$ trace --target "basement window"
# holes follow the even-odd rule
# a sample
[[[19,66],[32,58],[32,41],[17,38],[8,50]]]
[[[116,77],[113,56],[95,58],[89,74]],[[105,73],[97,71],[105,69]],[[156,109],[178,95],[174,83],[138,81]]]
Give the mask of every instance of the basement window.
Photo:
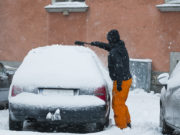
[[[62,12],[64,16],[65,15],[69,15],[70,12],[86,12],[88,8],[88,7],[85,2],[85,0],[52,0],[52,3],[50,5],[46,6],[45,5],[45,10],[46,8],[47,12]]]
[[[169,12],[173,11],[177,12],[180,11],[180,0],[165,0],[164,4],[156,5],[157,8],[162,12]]]

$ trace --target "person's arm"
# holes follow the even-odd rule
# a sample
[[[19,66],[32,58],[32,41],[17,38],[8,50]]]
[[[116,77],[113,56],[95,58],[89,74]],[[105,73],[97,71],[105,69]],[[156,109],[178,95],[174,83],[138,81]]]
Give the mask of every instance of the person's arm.
[[[95,41],[93,42],[91,42],[90,45],[98,47],[104,49],[108,51],[110,51],[110,49],[111,49],[109,44],[103,42]]]
[[[122,86],[123,76],[123,64],[122,59],[120,55],[121,54],[117,54],[117,55],[113,57],[116,64],[115,65],[115,69],[117,77],[117,90],[120,91],[122,90]]]

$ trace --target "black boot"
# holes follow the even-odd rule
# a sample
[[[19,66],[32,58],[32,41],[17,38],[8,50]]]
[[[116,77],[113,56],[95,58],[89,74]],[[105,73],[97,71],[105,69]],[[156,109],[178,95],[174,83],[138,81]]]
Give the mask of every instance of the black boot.
[[[127,127],[131,128],[131,123],[129,123],[128,122]]]

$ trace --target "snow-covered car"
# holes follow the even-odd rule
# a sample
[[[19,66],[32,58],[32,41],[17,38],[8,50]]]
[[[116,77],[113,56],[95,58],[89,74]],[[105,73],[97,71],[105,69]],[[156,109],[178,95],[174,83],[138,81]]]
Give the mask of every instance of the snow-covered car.
[[[9,87],[11,83],[12,77],[14,73],[14,72],[9,70],[9,68],[7,68],[7,66],[2,63],[0,63],[0,109],[3,109],[8,107],[8,99]]]
[[[161,74],[158,78],[159,82],[164,85],[164,86],[161,91],[160,106],[160,125],[162,128],[162,132],[165,133],[171,134],[174,130],[179,131],[180,131],[180,61],[176,66],[169,78],[169,74],[167,73]]]
[[[112,83],[110,79],[107,71],[101,63],[98,57],[93,51],[86,47],[72,46],[53,45],[49,46],[41,47],[31,50],[28,54],[24,59],[22,63],[15,73],[12,82],[10,89],[9,96],[9,130],[23,130],[23,122],[26,120],[30,121],[45,122],[52,124],[56,124],[60,126],[71,124],[90,124],[95,123],[95,127],[102,130],[105,125],[108,125],[110,108],[110,96],[109,91],[112,87]]]
[[[0,109],[2,109],[6,106],[8,99],[9,84],[8,77],[5,70],[4,66],[1,62],[0,64]]]

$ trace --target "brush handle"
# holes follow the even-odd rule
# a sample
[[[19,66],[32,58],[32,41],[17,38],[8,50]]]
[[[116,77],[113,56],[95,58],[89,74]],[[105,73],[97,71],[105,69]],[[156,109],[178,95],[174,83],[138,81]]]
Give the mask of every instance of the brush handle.
[[[85,44],[89,44],[90,46],[91,43],[79,41],[75,41],[74,44],[76,45],[80,45],[84,46]]]

